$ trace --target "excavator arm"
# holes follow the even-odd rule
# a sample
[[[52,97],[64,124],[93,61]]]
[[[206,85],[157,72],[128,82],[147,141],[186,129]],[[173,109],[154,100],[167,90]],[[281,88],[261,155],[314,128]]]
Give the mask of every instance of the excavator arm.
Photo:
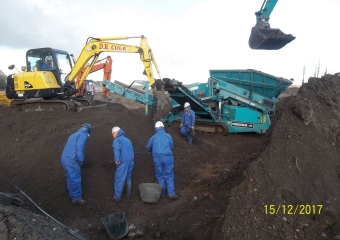
[[[255,13],[256,17],[256,25],[252,28],[251,33],[249,40],[249,45],[251,49],[275,50],[280,49],[295,39],[295,37],[290,34],[285,34],[279,29],[270,28],[269,19],[272,12],[277,4],[278,0],[264,0],[262,5],[260,11]]]
[[[145,74],[148,78],[150,84],[153,89],[155,85],[155,81],[152,69],[152,62],[156,69],[158,74],[160,73],[158,67],[151,50],[148,44],[147,40],[144,36],[136,37],[131,37],[123,36],[121,37],[95,38],[91,38],[87,43],[83,49],[72,70],[68,76],[64,86],[66,95],[73,95],[77,89],[70,89],[70,88],[78,74],[80,73],[85,66],[91,60],[89,64],[86,68],[83,74],[79,80],[78,86],[81,86],[83,82],[89,73],[99,57],[100,53],[105,52],[137,53],[139,53],[142,62],[144,67]],[[125,40],[132,38],[141,38],[140,47],[108,42],[114,40]]]
[[[270,16],[276,5],[278,0],[269,0],[271,1],[265,0],[262,5],[260,11],[259,11],[255,13],[256,17],[256,22],[261,22],[263,19],[268,22]]]
[[[81,86],[93,67],[99,57],[100,53],[105,52],[135,53],[138,53],[144,67],[144,73],[147,77],[157,102],[157,115],[167,114],[172,108],[169,98],[169,94],[164,91],[164,85],[161,79],[156,81],[153,74],[152,65],[154,65],[159,76],[160,74],[156,61],[147,41],[146,37],[142,35],[138,37],[131,37],[125,36],[101,38],[89,38],[86,44],[67,78],[63,87],[65,95],[70,96],[75,94],[79,90],[79,86]],[[140,46],[133,46],[109,42],[115,40],[125,40],[131,38],[141,38]],[[78,83],[78,88],[73,86],[75,79],[90,60],[91,61],[85,70]]]
[[[112,58],[109,56],[106,57],[106,58],[99,60],[96,61],[95,65],[90,69],[89,73],[92,73],[97,71],[103,69],[104,71],[103,79],[110,81],[111,80],[112,64]],[[89,66],[85,66],[77,76],[76,83],[76,89],[79,89],[77,93],[76,92],[76,96],[84,96],[84,95],[86,88],[86,80],[85,82],[84,80],[82,85],[79,85],[80,80],[82,77],[84,73]],[[103,64],[103,60],[106,59],[106,60]]]

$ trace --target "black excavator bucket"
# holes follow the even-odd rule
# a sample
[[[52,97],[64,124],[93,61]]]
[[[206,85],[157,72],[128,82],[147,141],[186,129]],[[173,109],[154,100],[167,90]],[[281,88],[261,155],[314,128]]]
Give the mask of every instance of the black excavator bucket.
[[[268,28],[259,28],[255,26],[255,27],[252,28],[251,33],[249,40],[249,45],[251,49],[252,49],[275,50],[280,49],[295,39],[295,37],[290,34],[284,34],[280,29]]]
[[[171,110],[172,109],[172,105],[170,101],[170,96],[168,92],[164,90],[164,85],[165,87],[166,80],[156,80],[155,83],[156,87],[154,89],[153,93],[157,100],[157,109],[155,112],[153,119],[156,121],[168,114]]]

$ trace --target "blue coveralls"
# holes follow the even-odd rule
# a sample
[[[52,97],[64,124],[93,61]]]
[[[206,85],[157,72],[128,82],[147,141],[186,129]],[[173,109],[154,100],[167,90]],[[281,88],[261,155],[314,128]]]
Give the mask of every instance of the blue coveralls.
[[[121,129],[120,129],[115,139],[114,137],[112,148],[113,146],[114,160],[116,162],[121,162],[117,166],[115,174],[114,187],[114,199],[120,199],[124,188],[126,182],[128,187],[127,192],[129,196],[131,193],[131,179],[132,171],[134,164],[134,152],[132,144],[130,140],[124,136],[125,132]]]
[[[193,137],[188,134],[188,130],[192,127],[194,126],[195,122],[195,115],[194,111],[192,111],[190,107],[188,107],[189,111],[189,113],[187,113],[184,111],[182,115],[182,121],[181,119],[182,128],[181,126],[180,132],[188,138],[188,142],[191,143],[192,143],[193,139]]]
[[[50,70],[53,68],[51,66],[46,63],[43,63],[41,66],[41,70]]]
[[[174,182],[174,175],[173,171],[174,163],[174,157],[172,151],[173,146],[173,142],[172,138],[169,134],[165,133],[164,128],[156,128],[156,134],[150,138],[146,147],[149,152],[152,152],[157,180],[159,184],[163,187],[162,191],[161,196],[165,196],[166,192],[170,196],[175,195]]]
[[[86,143],[88,136],[88,132],[85,128],[81,128],[75,133],[70,136],[64,148],[61,158],[61,163],[65,171],[66,179],[67,183],[67,187],[69,191],[69,196],[74,200],[78,200],[82,199],[82,195],[81,178],[80,174],[81,172],[80,167],[84,160],[84,151]]]

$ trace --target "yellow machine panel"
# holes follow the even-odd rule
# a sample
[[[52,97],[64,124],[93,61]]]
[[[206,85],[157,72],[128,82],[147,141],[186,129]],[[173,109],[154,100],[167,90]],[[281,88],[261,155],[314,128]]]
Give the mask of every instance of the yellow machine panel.
[[[11,102],[11,100],[6,97],[6,95],[5,91],[0,91],[0,105],[4,105],[9,106]]]
[[[52,72],[46,71],[36,71],[34,72],[25,72],[21,74],[15,74],[14,77],[14,86],[16,91],[25,91],[29,90],[46,89],[60,88],[62,86],[59,86]]]

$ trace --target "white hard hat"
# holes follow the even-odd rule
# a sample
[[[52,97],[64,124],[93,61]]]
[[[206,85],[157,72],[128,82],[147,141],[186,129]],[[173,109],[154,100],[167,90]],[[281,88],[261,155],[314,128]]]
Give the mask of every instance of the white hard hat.
[[[157,121],[155,124],[155,128],[163,127],[164,129],[164,125],[161,121]]]
[[[46,56],[45,61],[52,61],[52,56]]]
[[[190,105],[187,101],[184,105],[184,108],[186,108],[190,106]]]
[[[117,132],[121,129],[117,126],[116,126],[112,128],[112,133]]]

